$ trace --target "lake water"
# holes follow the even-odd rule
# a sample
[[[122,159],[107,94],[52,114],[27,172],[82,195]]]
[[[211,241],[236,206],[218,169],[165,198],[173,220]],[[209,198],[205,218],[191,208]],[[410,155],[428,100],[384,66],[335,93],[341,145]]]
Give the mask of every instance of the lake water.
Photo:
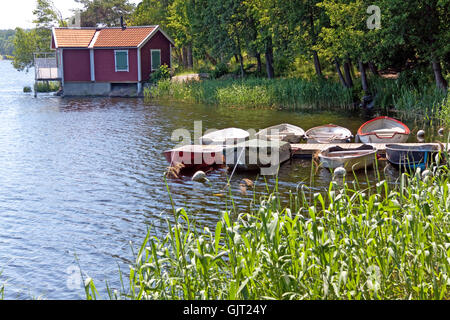
[[[106,98],[80,99],[62,98],[40,93],[37,98],[22,92],[24,86],[33,84],[33,71],[28,74],[16,72],[8,61],[0,61],[0,272],[0,286],[5,283],[5,297],[9,299],[72,299],[85,298],[75,272],[78,267],[76,255],[83,272],[93,278],[101,294],[105,297],[105,280],[114,288],[119,288],[118,264],[125,272],[132,260],[131,241],[134,248],[140,245],[150,224],[163,233],[163,220],[171,217],[171,204],[163,178],[167,164],[161,152],[177,144],[170,139],[173,130],[183,128],[194,131],[194,121],[203,121],[203,129],[233,127],[258,129],[285,122],[300,126],[305,129],[322,124],[333,123],[347,127],[354,133],[364,120],[358,115],[352,116],[328,113],[296,113],[273,110],[249,110],[169,103],[162,105],[149,105],[138,99],[110,99]],[[188,176],[178,180],[169,180],[168,184],[177,207],[187,207],[198,222],[204,225],[214,225],[226,207],[225,199],[217,196],[225,187],[227,174],[225,170],[218,170],[209,174],[210,185],[192,182]],[[286,192],[310,181],[311,161],[298,159],[281,166],[279,176],[280,192]],[[243,196],[238,189],[241,178],[255,179],[255,175],[236,174],[230,183],[238,209],[245,210],[253,197],[252,191]],[[323,188],[330,183],[330,173],[322,169],[315,177],[315,188]],[[256,193],[263,191],[263,182],[260,178]],[[273,187],[274,179],[268,178],[268,184]]]

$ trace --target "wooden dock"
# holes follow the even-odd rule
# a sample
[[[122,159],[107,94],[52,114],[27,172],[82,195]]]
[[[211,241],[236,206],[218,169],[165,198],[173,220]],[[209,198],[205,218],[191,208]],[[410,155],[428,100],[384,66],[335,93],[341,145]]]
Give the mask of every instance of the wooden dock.
[[[310,157],[317,152],[322,151],[332,146],[339,146],[343,148],[357,148],[363,145],[362,143],[347,143],[343,144],[291,144],[292,151],[294,156],[303,157]],[[386,153],[386,144],[374,143],[369,144],[376,148],[379,155],[384,156]],[[413,146],[434,145],[439,146],[439,143],[400,143],[399,145],[409,146]],[[450,151],[449,145],[443,144],[445,148]]]

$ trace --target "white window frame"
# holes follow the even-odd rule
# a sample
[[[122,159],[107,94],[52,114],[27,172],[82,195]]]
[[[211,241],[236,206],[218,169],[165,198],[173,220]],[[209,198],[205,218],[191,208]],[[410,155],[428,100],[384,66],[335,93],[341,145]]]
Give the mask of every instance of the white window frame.
[[[114,50],[115,66],[115,72],[129,72],[129,50]],[[122,52],[126,52],[127,56],[127,70],[118,70],[117,67],[117,54],[115,53],[124,53]]]
[[[160,56],[159,62],[159,66],[161,66],[161,59],[162,61],[161,53],[161,49],[151,49],[150,56],[150,61],[151,71],[155,71],[158,69],[154,69],[153,66],[153,60],[152,62],[153,53],[154,51],[159,52],[159,58]]]

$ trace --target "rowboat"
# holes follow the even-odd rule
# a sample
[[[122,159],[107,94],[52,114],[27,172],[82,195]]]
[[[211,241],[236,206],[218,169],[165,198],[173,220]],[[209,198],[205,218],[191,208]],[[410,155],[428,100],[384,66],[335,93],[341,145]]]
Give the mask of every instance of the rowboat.
[[[295,144],[300,142],[304,136],[305,132],[302,128],[289,124],[281,124],[266,128],[260,131],[255,135],[257,139],[270,140],[275,140],[284,141]]]
[[[211,146],[199,145],[187,145],[173,149],[168,150],[163,153],[166,159],[170,164],[170,166],[174,166],[179,164],[183,164],[185,168],[199,168],[211,166],[218,164],[223,164],[223,146],[209,145]]]
[[[231,145],[248,140],[250,135],[247,131],[241,129],[235,128],[229,128],[225,129],[214,131],[205,135],[200,138],[200,143],[204,145]]]
[[[418,168],[425,169],[428,165],[434,161],[434,156],[440,151],[440,147],[436,145],[427,144],[418,146],[409,146],[393,144],[387,144],[386,147],[386,156],[388,161],[395,166],[407,169],[414,169]]]
[[[223,151],[226,165],[234,170],[242,171],[261,170],[261,174],[268,175],[274,175],[281,164],[287,161],[291,158],[291,148],[289,143],[284,141],[274,141],[257,139],[254,139],[232,146],[225,147]]]
[[[378,117],[363,124],[359,129],[357,133],[357,136],[362,143],[403,143],[407,141],[410,134],[410,129],[403,123],[395,119],[388,117]]]
[[[331,144],[332,143],[346,143],[350,141],[352,134],[348,129],[333,124],[325,125],[309,129],[305,135],[307,139],[307,143]]]
[[[339,167],[342,167],[349,171],[351,170],[354,171],[366,168],[372,166],[376,158],[377,149],[370,145],[364,145],[357,148],[344,148],[337,146],[330,147],[323,151],[319,153],[318,157],[319,157],[321,164],[324,168],[335,169]]]

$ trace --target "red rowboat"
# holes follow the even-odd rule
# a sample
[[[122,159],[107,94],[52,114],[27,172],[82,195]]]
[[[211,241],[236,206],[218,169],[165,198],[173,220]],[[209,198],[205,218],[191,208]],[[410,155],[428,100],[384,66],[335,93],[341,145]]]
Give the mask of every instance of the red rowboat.
[[[384,116],[382,117],[378,117],[367,122],[362,125],[358,130],[357,135],[362,143],[403,143],[407,141],[410,134],[410,129],[403,123],[398,120],[388,117]]]
[[[165,159],[170,163],[171,167],[178,164],[183,164],[187,168],[198,168],[212,166],[218,164],[223,164],[223,146],[211,145],[188,145],[169,150],[164,152]]]

